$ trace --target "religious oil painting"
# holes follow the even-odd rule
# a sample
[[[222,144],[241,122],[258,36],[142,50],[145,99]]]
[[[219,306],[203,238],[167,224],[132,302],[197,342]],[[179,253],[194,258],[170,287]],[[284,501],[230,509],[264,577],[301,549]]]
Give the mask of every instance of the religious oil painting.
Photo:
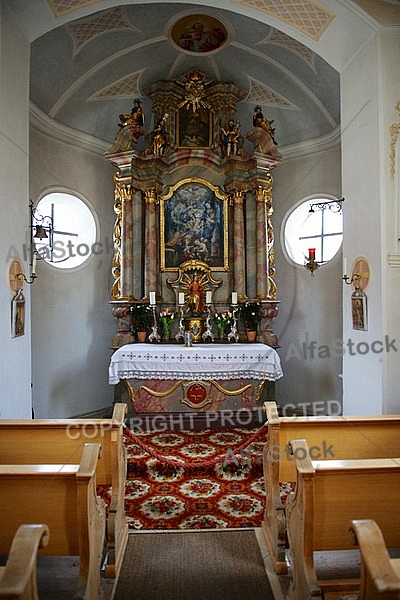
[[[21,288],[14,297],[11,304],[11,333],[12,337],[19,337],[24,335],[25,331],[25,297]]]
[[[209,110],[201,107],[194,112],[194,111],[186,107],[180,109],[178,114],[177,127],[178,127],[177,138],[179,141],[179,146],[183,148],[206,148],[211,146],[212,138],[212,112]]]
[[[352,295],[351,301],[352,303],[352,317],[353,329],[358,330],[368,330],[367,315],[367,298],[365,294],[359,290],[355,290]]]
[[[224,45],[228,38],[228,32],[226,27],[220,20],[205,14],[191,14],[183,17],[174,24],[171,30],[171,37],[174,43],[182,50],[192,53],[206,53],[218,51]]]
[[[221,271],[228,271],[228,260],[227,197],[216,187],[202,180],[190,179],[181,182],[171,188],[168,194],[161,198],[160,208],[161,234],[161,270],[166,271],[175,271],[180,264],[188,260],[199,260],[205,262],[212,270]]]

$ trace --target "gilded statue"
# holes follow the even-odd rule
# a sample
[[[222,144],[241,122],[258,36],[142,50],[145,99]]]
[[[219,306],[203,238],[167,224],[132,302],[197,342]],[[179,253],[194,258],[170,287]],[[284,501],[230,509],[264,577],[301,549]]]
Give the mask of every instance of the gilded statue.
[[[205,309],[204,290],[203,286],[199,279],[199,274],[195,273],[191,282],[188,286],[188,302],[190,310],[194,313],[201,314],[203,313]]]
[[[169,114],[165,114],[162,119],[159,120],[151,135],[152,137],[152,153],[155,155],[163,155],[167,146],[167,141],[168,135],[165,126],[166,120]]]
[[[221,134],[222,150],[223,155],[226,156],[237,155],[241,147],[240,123],[237,119],[236,123],[233,119],[229,119],[228,124],[226,128],[221,127],[220,130]]]

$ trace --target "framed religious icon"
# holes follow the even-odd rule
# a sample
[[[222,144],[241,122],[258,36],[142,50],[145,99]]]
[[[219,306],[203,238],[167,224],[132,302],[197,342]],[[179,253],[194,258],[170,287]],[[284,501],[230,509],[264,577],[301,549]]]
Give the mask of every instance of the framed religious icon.
[[[361,290],[357,289],[353,293],[351,298],[352,306],[352,317],[353,329],[358,330],[362,330],[366,331],[368,329],[367,316],[367,297]]]
[[[177,133],[176,138],[178,141],[178,146],[182,148],[209,148],[212,143],[212,112],[208,109],[201,107],[195,111],[183,107],[179,109],[177,123]]]
[[[22,288],[16,294],[13,299],[11,305],[11,333],[12,337],[16,337],[23,336],[25,332],[25,299]]]
[[[184,15],[174,23],[170,31],[170,37],[172,41],[178,48],[186,53],[193,54],[206,54],[218,52],[228,41],[228,28],[221,20],[211,15],[203,13],[191,13]]]
[[[181,263],[190,260],[200,260],[207,264],[211,270],[220,271],[228,271],[228,202],[226,194],[222,193],[219,188],[201,179],[191,178],[182,181],[171,187],[168,193],[160,198],[160,228],[161,250],[160,264],[162,271],[175,271]]]

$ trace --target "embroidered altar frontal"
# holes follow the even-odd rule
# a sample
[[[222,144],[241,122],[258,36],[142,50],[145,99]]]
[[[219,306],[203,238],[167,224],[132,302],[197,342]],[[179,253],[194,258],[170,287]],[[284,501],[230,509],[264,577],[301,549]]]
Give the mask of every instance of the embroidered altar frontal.
[[[109,369],[109,384],[116,384],[123,379],[127,385],[133,408],[137,414],[153,413],[187,413],[191,411],[216,412],[227,411],[226,417],[229,418],[230,411],[253,411],[262,405],[265,382],[276,380],[283,376],[279,357],[275,350],[265,344],[252,344],[197,344],[190,348],[174,345],[129,344],[119,348],[112,357]]]

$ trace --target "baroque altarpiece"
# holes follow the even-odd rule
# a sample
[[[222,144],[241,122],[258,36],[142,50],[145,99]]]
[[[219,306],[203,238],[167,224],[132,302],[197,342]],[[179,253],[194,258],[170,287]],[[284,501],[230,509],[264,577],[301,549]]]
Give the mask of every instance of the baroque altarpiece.
[[[158,81],[143,92],[151,99],[154,127],[146,133],[140,99],[135,99],[131,113],[120,116],[119,130],[113,145],[106,153],[106,157],[115,168],[115,214],[111,296],[112,312],[116,320],[116,332],[112,341],[113,349],[134,342],[130,324],[130,307],[137,302],[148,302],[152,293],[158,310],[175,311],[181,293],[187,302],[188,281],[200,274],[210,295],[212,311],[229,310],[234,292],[239,304],[252,300],[261,304],[259,340],[275,348],[279,345],[271,322],[278,312],[278,303],[275,270],[272,187],[273,181],[272,172],[282,160],[268,120],[263,118],[261,107],[256,107],[254,115],[249,115],[249,125],[243,134],[244,125],[235,119],[236,106],[245,96],[244,92],[231,83],[212,81],[196,68],[172,81]]]

